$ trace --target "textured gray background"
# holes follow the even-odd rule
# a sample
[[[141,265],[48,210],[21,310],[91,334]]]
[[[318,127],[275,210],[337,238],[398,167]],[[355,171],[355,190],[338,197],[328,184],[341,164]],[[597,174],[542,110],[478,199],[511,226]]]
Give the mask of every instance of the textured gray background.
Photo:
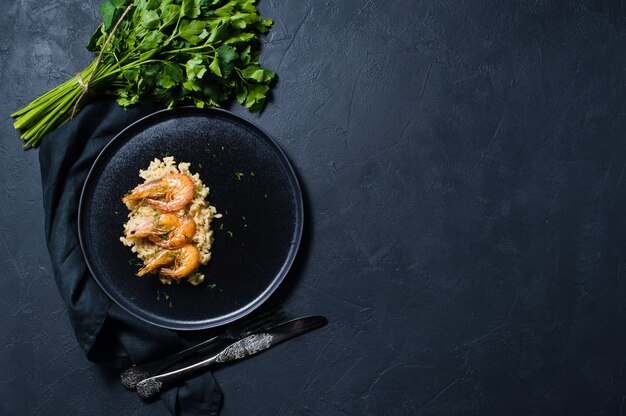
[[[403,415],[626,414],[626,184],[621,184],[626,168],[625,48],[626,10],[621,2],[514,1],[510,2],[391,1],[371,0],[288,1],[262,0],[261,14],[276,21],[265,45],[262,62],[279,73],[273,100],[259,117],[233,106],[232,110],[257,123],[276,138],[293,161],[306,188],[311,224],[287,306],[292,313],[325,313],[333,322],[326,328],[215,373],[226,395],[222,415]],[[148,406],[120,387],[115,373],[89,363],[78,348],[52,277],[44,239],[40,180],[37,151],[23,152],[7,115],[86,66],[92,57],[83,49],[98,20],[98,1],[4,1],[0,21],[0,133],[0,271],[0,406],[2,415],[166,415],[159,402]]]

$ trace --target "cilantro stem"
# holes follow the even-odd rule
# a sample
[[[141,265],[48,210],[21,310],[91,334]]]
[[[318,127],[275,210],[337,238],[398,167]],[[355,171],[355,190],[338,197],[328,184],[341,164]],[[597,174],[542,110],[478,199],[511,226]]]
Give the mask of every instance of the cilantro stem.
[[[246,85],[250,85],[248,81],[246,80],[242,74],[240,69],[239,68],[235,68],[236,71],[241,81],[245,83]]]
[[[213,52],[217,53],[216,49],[213,45],[209,44],[205,44],[198,46],[194,47],[182,48],[164,52],[162,53],[166,55],[169,54],[174,54],[187,52],[201,50],[201,49],[210,48]],[[219,42],[214,43],[219,45]]]

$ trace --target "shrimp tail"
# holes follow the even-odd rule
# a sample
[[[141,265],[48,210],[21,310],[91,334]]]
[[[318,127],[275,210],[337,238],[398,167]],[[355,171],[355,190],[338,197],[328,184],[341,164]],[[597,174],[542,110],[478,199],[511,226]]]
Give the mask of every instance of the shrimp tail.
[[[175,261],[176,257],[176,254],[170,251],[161,251],[157,256],[146,261],[144,261],[144,267],[139,270],[136,275],[140,277],[157,269],[162,266],[168,265]]]
[[[155,269],[149,265],[145,265],[144,267],[139,270],[138,271],[136,274],[138,277],[141,277],[150,272]]]

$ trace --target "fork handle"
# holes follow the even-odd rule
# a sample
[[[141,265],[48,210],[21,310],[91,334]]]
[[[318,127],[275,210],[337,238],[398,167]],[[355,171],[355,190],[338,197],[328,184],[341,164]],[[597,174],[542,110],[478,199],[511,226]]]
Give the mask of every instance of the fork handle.
[[[217,356],[217,354],[207,359],[181,369],[158,375],[144,379],[136,385],[136,391],[141,398],[146,399],[156,396],[163,391],[168,389],[183,382],[193,375],[215,363]]]

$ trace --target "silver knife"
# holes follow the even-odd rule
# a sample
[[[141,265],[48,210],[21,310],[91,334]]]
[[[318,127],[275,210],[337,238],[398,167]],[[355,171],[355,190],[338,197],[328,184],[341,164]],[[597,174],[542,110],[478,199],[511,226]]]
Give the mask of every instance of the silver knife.
[[[322,316],[309,316],[288,321],[258,333],[253,334],[231,344],[218,353],[203,361],[177,370],[144,379],[136,385],[136,390],[139,396],[145,399],[150,398],[171,387],[182,382],[199,371],[217,363],[224,363],[245,358],[265,350],[277,344],[328,324],[328,320]]]

